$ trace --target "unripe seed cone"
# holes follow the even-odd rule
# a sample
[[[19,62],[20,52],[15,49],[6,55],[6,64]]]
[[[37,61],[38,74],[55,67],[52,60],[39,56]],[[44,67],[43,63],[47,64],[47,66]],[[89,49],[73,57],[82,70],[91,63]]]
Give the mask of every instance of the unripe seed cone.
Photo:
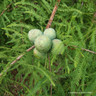
[[[56,38],[56,33],[54,29],[52,28],[47,28],[49,29],[45,29],[44,34],[45,35],[47,36],[52,40]]]
[[[29,31],[28,36],[29,39],[33,44],[35,40],[38,36],[42,35],[42,33],[39,29],[33,29]]]
[[[37,37],[35,41],[35,46],[38,51],[43,52],[48,52],[50,49],[52,45],[52,43],[51,39],[50,39],[46,36],[44,35],[40,35],[42,36]]]
[[[38,59],[43,58],[41,59],[45,59],[47,55],[46,53],[39,52],[35,47],[33,51],[34,56],[38,58]]]
[[[52,46],[52,50],[51,51],[53,55],[55,55],[62,54],[64,51],[64,45],[62,41],[58,39],[53,39],[55,40],[52,40],[53,45]]]

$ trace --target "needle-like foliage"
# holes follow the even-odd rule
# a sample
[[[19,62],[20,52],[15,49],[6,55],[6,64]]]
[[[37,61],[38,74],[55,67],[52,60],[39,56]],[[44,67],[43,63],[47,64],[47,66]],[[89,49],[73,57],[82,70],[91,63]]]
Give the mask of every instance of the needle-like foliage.
[[[28,39],[28,31],[32,29],[39,29],[42,31],[46,30],[45,29],[51,14],[55,4],[56,4],[56,0],[0,0],[0,14],[1,12],[0,19],[0,73],[4,74],[0,77],[0,96],[50,96],[50,86],[52,83],[52,96],[96,96],[96,54],[93,54],[89,52],[80,49],[85,48],[91,50],[95,52],[96,52],[96,12],[95,14],[96,8],[96,0],[61,0],[60,4],[57,11],[51,26],[53,28],[56,30],[57,38],[63,41],[64,45],[64,53],[61,55],[56,56],[52,56],[50,52],[47,54],[50,55],[51,71],[51,73],[49,69],[49,62],[48,57],[44,60],[43,61],[36,58],[33,54],[33,50],[27,53],[17,62],[14,65],[10,66],[10,63],[19,56],[19,55],[24,53],[26,49],[27,49],[32,46],[31,42]]]

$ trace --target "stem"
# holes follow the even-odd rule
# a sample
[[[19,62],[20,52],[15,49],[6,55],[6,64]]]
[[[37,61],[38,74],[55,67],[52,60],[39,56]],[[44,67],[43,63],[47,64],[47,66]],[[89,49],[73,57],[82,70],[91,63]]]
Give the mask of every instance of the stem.
[[[54,17],[56,12],[58,8],[58,6],[61,0],[57,0],[57,3],[54,8],[49,20],[47,25],[46,28],[46,29],[50,27]]]
[[[90,49],[81,48],[81,50],[86,51],[93,54],[96,54],[96,52],[89,50]],[[76,46],[71,46],[75,48],[74,49],[79,47]],[[69,47],[68,47],[68,48],[72,49]]]
[[[5,11],[4,9],[0,15],[1,17],[5,12],[11,5],[10,3],[6,8]]]
[[[5,73],[6,73],[11,66],[19,60],[25,55],[25,53],[20,55],[8,66],[5,70],[4,69],[2,73],[0,73],[0,77]],[[35,46],[33,46],[26,50],[26,52],[27,52],[31,51],[34,47],[35,49]],[[10,66],[10,67],[9,68],[9,66]]]

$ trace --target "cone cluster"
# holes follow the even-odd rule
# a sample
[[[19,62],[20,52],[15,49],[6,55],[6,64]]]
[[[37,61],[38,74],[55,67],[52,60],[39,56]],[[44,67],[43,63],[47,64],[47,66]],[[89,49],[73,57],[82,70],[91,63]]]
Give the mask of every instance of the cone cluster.
[[[48,28],[47,30],[46,28],[44,32],[40,31],[42,30],[36,29],[31,29],[28,33],[28,37],[31,42],[31,43],[35,45],[35,47],[33,51],[34,56],[36,56],[38,58],[45,58],[46,57],[48,52],[51,52],[53,56],[54,55],[62,54],[64,51],[64,45],[62,41],[58,39],[56,39],[56,31],[52,28]]]

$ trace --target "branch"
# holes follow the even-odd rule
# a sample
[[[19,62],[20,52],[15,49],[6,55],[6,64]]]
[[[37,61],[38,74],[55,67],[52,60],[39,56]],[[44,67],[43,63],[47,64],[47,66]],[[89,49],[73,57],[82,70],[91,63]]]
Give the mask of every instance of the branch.
[[[5,11],[4,9],[0,15],[1,17],[7,9],[12,5],[10,4],[6,7]]]
[[[0,78],[3,74],[3,73],[7,72],[7,71],[10,67],[9,66],[11,66],[19,60],[25,55],[25,54],[26,53],[22,54],[15,59],[8,67],[4,70],[2,71],[4,72],[0,73]],[[35,46],[33,46],[29,48],[25,51],[27,52],[31,51],[34,47],[35,49]]]
[[[89,50],[90,49],[81,48],[81,50],[86,51],[93,54],[96,54],[96,52]],[[73,46],[71,47],[78,48],[77,46]],[[69,46],[69,48],[70,48],[70,47]]]
[[[82,48],[81,50],[83,50],[91,53],[96,54],[96,52],[92,51],[91,50]]]
[[[50,18],[46,27],[46,29],[50,27],[54,17],[56,12],[58,8],[58,6],[61,0],[57,0],[57,3],[54,8]]]
[[[22,58],[25,54],[22,54],[15,59],[17,60],[15,60],[10,64],[12,65]],[[33,46],[26,50],[26,52],[27,52],[31,51],[34,47],[35,49],[35,46]]]

